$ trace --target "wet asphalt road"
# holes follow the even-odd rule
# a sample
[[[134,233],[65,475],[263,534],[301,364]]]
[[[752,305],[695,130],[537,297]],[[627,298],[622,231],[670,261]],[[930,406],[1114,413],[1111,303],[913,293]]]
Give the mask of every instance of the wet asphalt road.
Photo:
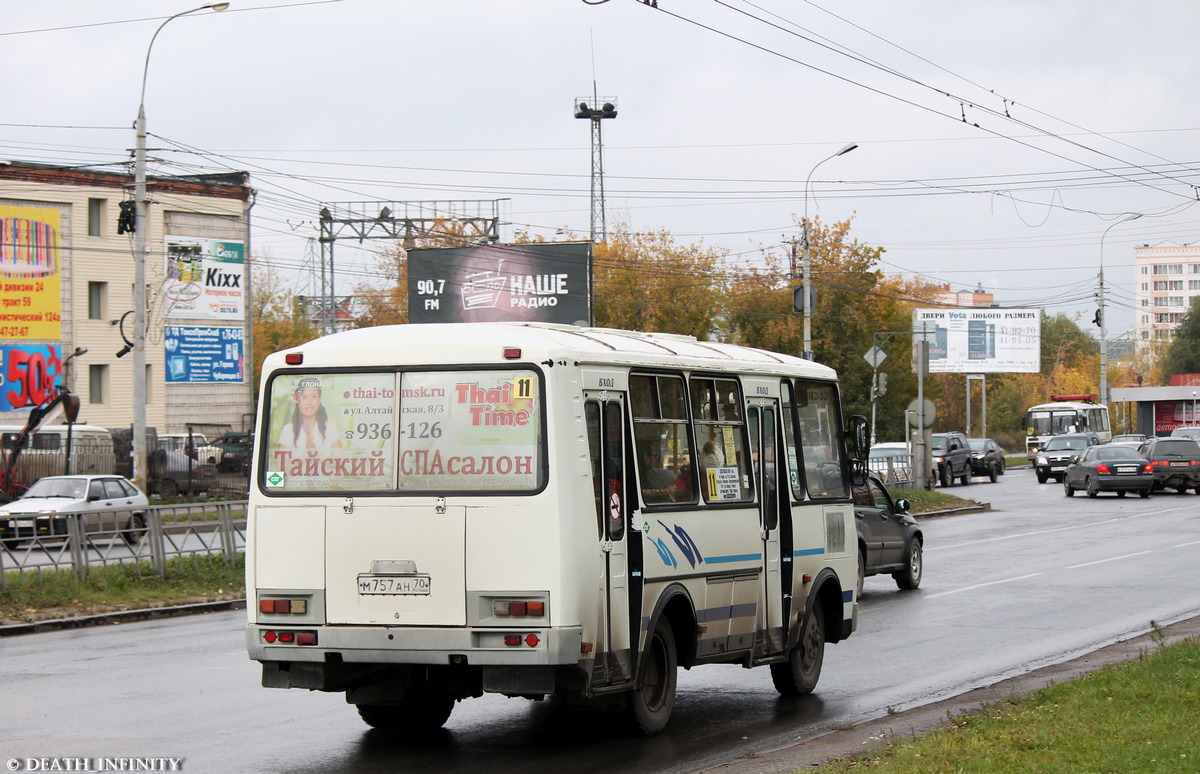
[[[1200,614],[1200,496],[1169,493],[1150,498],[1066,497],[1058,484],[1038,485],[1030,470],[1013,470],[995,485],[980,479],[960,494],[993,504],[994,511],[925,520],[926,566],[923,584],[916,592],[900,592],[888,575],[867,579],[857,634],[829,649],[816,695],[788,700],[775,694],[768,670],[709,665],[681,673],[675,713],[665,734],[648,739],[629,736],[611,716],[491,695],[459,704],[443,732],[414,741],[398,740],[368,729],[339,695],[260,689],[258,669],[244,654],[241,611],[0,639],[5,698],[0,703],[0,767],[10,759],[55,756],[165,756],[185,758],[184,772],[499,772],[602,771],[695,772],[954,695],[1078,655],[1149,629]]]

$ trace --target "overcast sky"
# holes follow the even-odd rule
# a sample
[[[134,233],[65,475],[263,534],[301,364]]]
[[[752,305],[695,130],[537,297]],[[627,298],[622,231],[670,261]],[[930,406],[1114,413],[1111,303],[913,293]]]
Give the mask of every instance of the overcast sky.
[[[962,288],[981,286],[1009,306],[1041,306],[1091,319],[1101,254],[1111,292],[1110,337],[1132,326],[1133,246],[1200,240],[1200,209],[1197,205],[1198,61],[1192,41],[1200,25],[1200,3],[1188,0],[1105,3],[1083,0],[805,2],[801,0],[659,0],[657,8],[632,0],[343,0],[282,2],[235,0],[225,12],[204,11],[170,21],[154,42],[144,97],[155,175],[247,169],[257,192],[251,249],[304,282],[303,267],[315,260],[316,215],[322,203],[499,199],[512,231],[589,233],[590,124],[572,116],[576,96],[616,96],[619,117],[603,122],[607,218],[726,248],[739,261],[752,261],[796,235],[793,216],[807,208],[826,222],[853,217],[853,237],[886,248],[882,269]],[[162,20],[200,4],[170,0],[48,0],[5,5],[0,62],[6,72],[0,158],[119,168],[129,160],[147,46]],[[337,243],[339,293],[369,279],[371,244]],[[849,142],[860,143],[853,153],[823,161]]]

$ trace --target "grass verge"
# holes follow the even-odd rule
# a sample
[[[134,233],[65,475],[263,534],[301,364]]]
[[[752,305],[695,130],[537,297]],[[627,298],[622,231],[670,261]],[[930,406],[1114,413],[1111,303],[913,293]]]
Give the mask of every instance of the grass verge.
[[[873,774],[968,774],[976,772],[990,774],[1064,774],[1124,772],[1194,772],[1200,769],[1200,725],[1194,721],[1200,710],[1200,641],[1188,640],[1148,653],[1135,660],[1103,668],[1080,679],[987,707],[982,713],[954,718],[947,727],[914,739],[893,741],[884,749],[852,758],[833,760],[820,769],[825,774],[869,771]]]
[[[910,500],[910,513],[917,514],[975,506],[980,504],[976,501],[949,494],[942,490],[902,489],[890,489],[893,499],[904,498]]]
[[[86,581],[78,581],[69,569],[24,576],[12,571],[6,573],[6,588],[0,592],[0,625],[80,616],[100,613],[240,598],[244,597],[244,559],[240,553],[237,563],[229,566],[220,556],[179,557],[168,561],[166,577],[161,579],[154,575],[148,562],[115,565],[107,567],[92,567]]]

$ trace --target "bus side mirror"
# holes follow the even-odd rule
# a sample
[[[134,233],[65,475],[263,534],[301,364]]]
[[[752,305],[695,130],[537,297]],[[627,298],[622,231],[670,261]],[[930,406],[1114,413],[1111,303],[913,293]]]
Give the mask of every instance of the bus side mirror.
[[[866,417],[859,415],[849,417],[850,438],[852,447],[851,454],[854,459],[861,461],[867,461],[869,453],[869,425]]]

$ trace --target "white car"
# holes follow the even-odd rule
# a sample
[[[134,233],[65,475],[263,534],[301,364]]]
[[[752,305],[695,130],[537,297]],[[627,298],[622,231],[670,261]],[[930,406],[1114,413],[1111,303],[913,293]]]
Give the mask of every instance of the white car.
[[[146,530],[146,511],[149,505],[148,497],[129,480],[115,475],[73,475],[44,477],[35,482],[21,497],[0,507],[0,535],[6,547],[13,548],[25,540],[68,535],[69,516],[82,513],[81,522],[85,532],[118,535],[131,545],[136,544]]]

